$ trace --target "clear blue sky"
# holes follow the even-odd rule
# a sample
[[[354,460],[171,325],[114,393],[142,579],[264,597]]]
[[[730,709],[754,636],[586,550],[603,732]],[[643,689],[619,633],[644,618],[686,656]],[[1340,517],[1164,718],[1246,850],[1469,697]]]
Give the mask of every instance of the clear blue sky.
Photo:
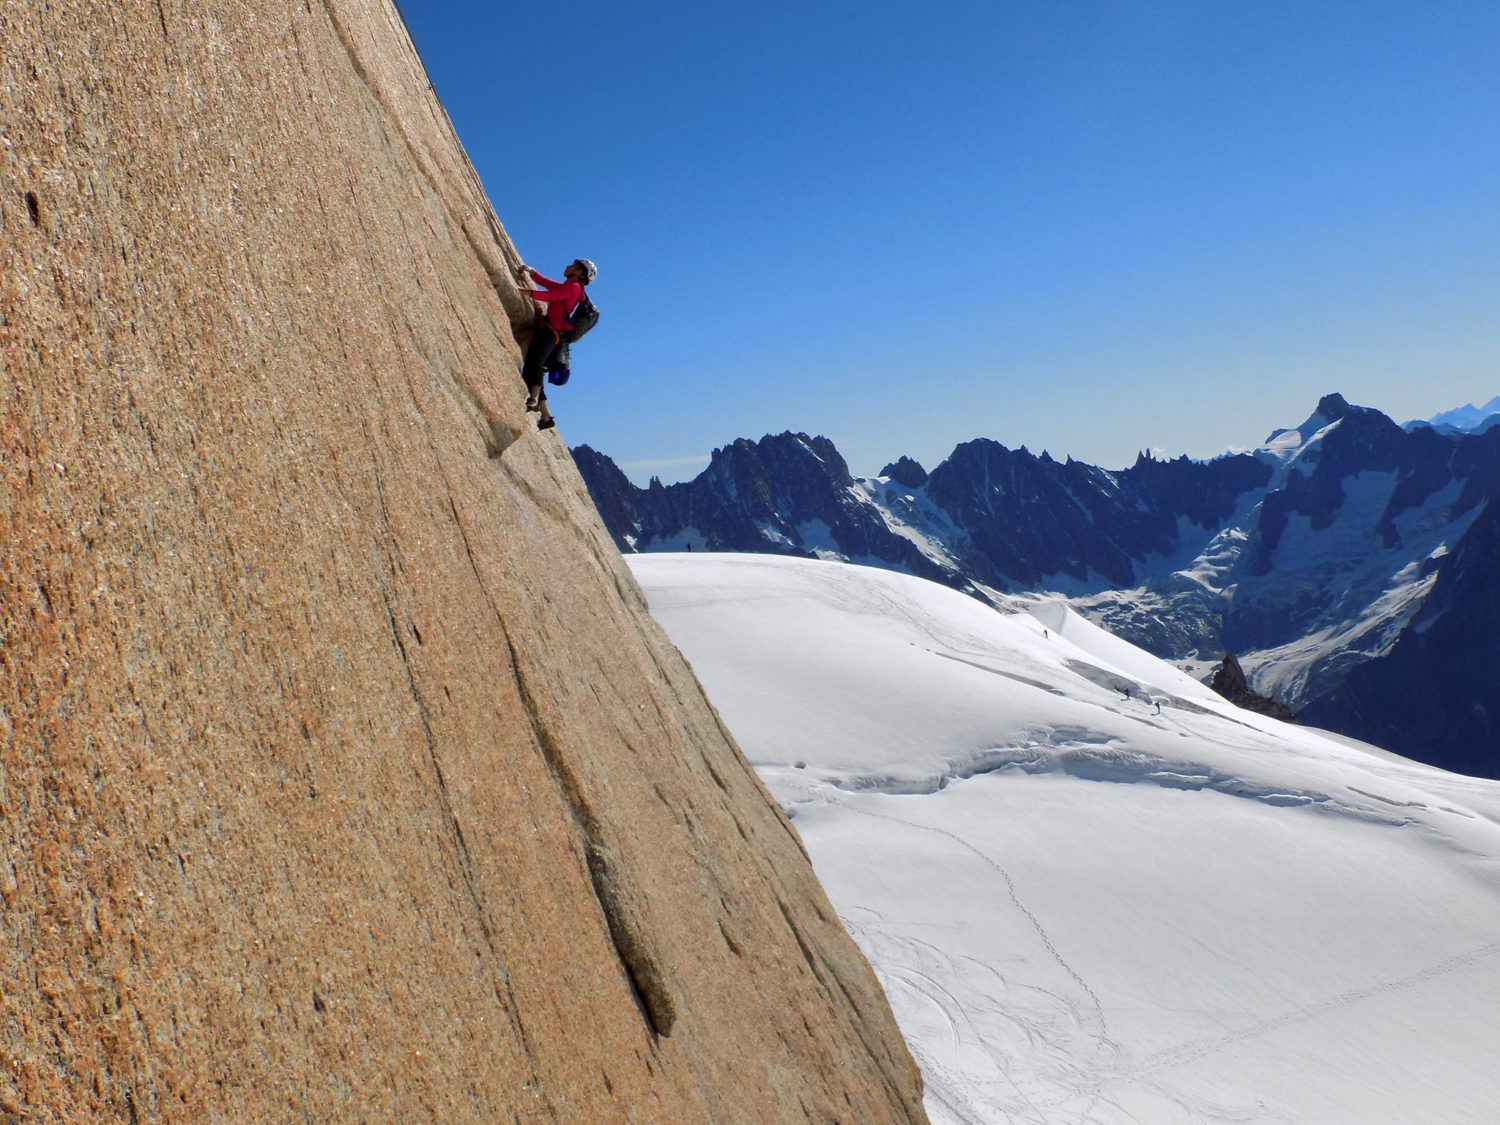
[[[674,2],[503,5],[490,0],[400,0],[423,59],[499,215],[527,262],[555,277],[577,255],[597,261],[601,326],[574,353],[574,381],[551,397],[565,441],[607,452],[638,482],[694,476],[716,445],[791,428],[830,436],[860,475],[906,452],[932,468],[958,442],[980,436],[1119,468],[1145,449],[1207,457],[1302,421],[1329,390],[1406,420],[1500,394],[1500,2],[1149,0]]]

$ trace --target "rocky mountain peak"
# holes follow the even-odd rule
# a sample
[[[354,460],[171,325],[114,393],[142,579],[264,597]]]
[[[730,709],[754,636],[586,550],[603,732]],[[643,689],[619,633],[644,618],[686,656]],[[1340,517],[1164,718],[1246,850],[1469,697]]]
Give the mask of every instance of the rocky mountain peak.
[[[1317,406],[1316,413],[1328,422],[1338,421],[1345,417],[1351,410],[1350,405],[1342,395],[1336,392],[1327,394],[1320,398]]]
[[[1210,688],[1239,707],[1286,721],[1295,722],[1297,717],[1291,709],[1273,698],[1256,693],[1250,688],[1248,680],[1238,659],[1233,652],[1226,652],[1210,679]]]
[[[878,474],[908,488],[920,488],[927,483],[928,474],[921,464],[908,456],[903,455],[895,462],[887,464]]]

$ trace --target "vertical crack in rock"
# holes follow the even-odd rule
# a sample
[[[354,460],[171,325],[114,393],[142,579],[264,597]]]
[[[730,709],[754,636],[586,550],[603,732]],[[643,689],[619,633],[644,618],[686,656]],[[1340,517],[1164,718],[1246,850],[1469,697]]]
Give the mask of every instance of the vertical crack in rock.
[[[407,680],[426,739],[429,761],[436,784],[436,795],[440,810],[450,830],[463,883],[491,958],[491,965],[498,979],[494,993],[516,1033],[532,1070],[534,1085],[542,1089],[534,1046],[522,1020],[498,942],[491,925],[484,893],[442,770],[436,738],[432,729],[428,708],[417,684],[406,648],[401,639],[397,619],[386,591],[381,587],[380,592],[395,645],[401,657]],[[557,1111],[547,1096],[545,1109],[557,1120]]]
[[[656,1037],[669,1036],[676,1019],[675,1005],[657,960],[627,907],[628,894],[621,885],[620,866],[604,840],[601,828],[572,769],[541,717],[513,642],[502,621],[501,627],[515,672],[517,687],[534,735],[551,775],[572,811],[582,837],[588,874],[607,926],[608,933],[644,1021]]]
[[[449,507],[472,569],[505,643],[516,680],[517,690],[536,741],[549,772],[572,813],[582,839],[586,867],[594,894],[605,920],[608,933],[643,1020],[656,1038],[669,1036],[676,1019],[675,1005],[656,957],[627,907],[628,895],[621,886],[618,861],[614,859],[580,783],[544,722],[523,670],[520,658],[504,619],[488,590],[449,488]]]
[[[498,958],[498,950],[490,924],[484,898],[462,830],[448,791],[438,755],[438,749],[427,706],[418,687],[406,648],[400,637],[398,623],[388,595],[382,587],[380,594],[387,615],[393,641],[401,657],[409,689],[420,719],[435,780],[437,798],[444,817],[450,828],[466,889],[473,903],[478,922],[488,947]],[[502,980],[505,974],[500,966]]]
[[[626,896],[617,884],[615,872],[607,853],[597,841],[591,838],[586,841],[588,869],[595,894],[604,913],[609,934],[632,989],[633,996],[643,1017],[657,1037],[669,1037],[676,1018],[675,1007],[660,970],[637,928],[631,924],[623,905]],[[587,834],[594,830],[581,821],[581,826]]]
[[[156,5],[163,37],[163,56],[166,57],[171,43],[171,37],[168,26],[163,0],[157,0]]]
[[[497,978],[494,993],[516,1034],[531,1070],[533,1083],[539,1090],[541,1070],[531,1038],[521,1018],[499,942],[493,930],[484,893],[442,770],[437,738],[433,731],[430,711],[416,679],[416,674],[401,635],[395,610],[384,582],[376,582],[395,647],[401,659],[408,686],[424,735],[440,813],[449,829],[463,884],[490,956],[490,965]],[[393,542],[395,538],[387,505],[385,484],[379,460],[371,456],[371,469],[381,520]],[[393,551],[388,559],[393,577],[400,573],[399,552]],[[548,1095],[544,1097],[545,1108],[556,1121],[557,1112]],[[345,362],[349,362],[347,348],[340,330],[337,336]],[[374,449],[367,421],[361,423],[369,448]]]

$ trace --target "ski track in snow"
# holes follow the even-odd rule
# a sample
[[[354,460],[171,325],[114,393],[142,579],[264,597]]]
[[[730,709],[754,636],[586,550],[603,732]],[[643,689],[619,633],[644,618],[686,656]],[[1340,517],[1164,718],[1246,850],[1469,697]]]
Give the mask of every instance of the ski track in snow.
[[[888,974],[932,1003],[948,1026],[954,1056],[961,1046],[979,1047],[1005,1079],[1022,1106],[1010,1108],[1007,1119],[1056,1125],[1064,1119],[1050,1114],[1056,1109],[1081,1122],[1089,1122],[1101,1101],[1110,1101],[1112,1109],[1130,1116],[1124,1106],[1105,1097],[1109,1091],[1125,1086],[1146,1085],[1159,1097],[1187,1108],[1179,1092],[1151,1079],[1299,1023],[1320,1019],[1381,995],[1412,989],[1500,953],[1500,940],[1454,955],[1407,975],[1352,989],[1219,1035],[1200,1036],[1138,1058],[1110,1036],[1106,1009],[1098,994],[1060,951],[1039,916],[1020,898],[1013,875],[993,857],[952,831],[859,807],[854,800],[833,802],[840,808],[861,816],[945,837],[977,857],[1003,881],[1010,902],[1027,923],[1051,959],[1088,999],[1089,1016],[1086,1022],[1078,1008],[1057,997],[1080,1022],[1094,1023],[1093,1049],[1085,1057],[1071,1044],[1066,1044],[1068,1066],[1053,1074],[1062,1089],[1041,1098],[1023,1088],[1012,1073],[1014,1063],[984,1045],[975,1018],[954,993],[931,975],[907,963],[886,962]],[[933,1092],[959,1120],[979,1124],[991,1120],[960,1093],[975,1080],[969,1075],[962,1080],[929,1051],[919,1051],[922,1070],[945,1079]],[[1197,1104],[1190,1110],[1192,1121],[1270,1121],[1264,1110]],[[946,959],[946,953],[929,943],[896,937],[895,942],[918,954],[913,960],[929,964]],[[865,944],[872,928],[868,923],[845,917],[845,925]],[[1047,1037],[1044,1030],[1021,1025],[1034,1046]],[[972,1039],[966,1041],[959,1028],[967,1030]],[[1068,1104],[1087,1099],[1082,1108]]]
[[[1120,1054],[1123,1048],[1110,1037],[1104,1007],[1097,993],[1062,954],[1040,919],[1021,899],[1012,874],[992,857],[959,835],[942,828],[918,823],[865,809],[850,801],[840,801],[838,806],[859,815],[946,837],[974,855],[998,875],[1004,884],[1011,904],[1023,916],[1051,959],[1087,998],[1092,1014],[1090,1022],[1079,1018],[1078,1023],[1094,1022],[1097,1026],[1094,1051],[1086,1058],[1080,1058],[1076,1051],[1068,1051],[1069,1068],[1086,1072],[1086,1068],[1097,1067],[1101,1057]],[[908,968],[908,972],[932,985],[932,991],[917,988],[940,1008],[957,1041],[959,1022],[973,1026],[968,1014],[950,992],[924,974]],[[1051,1103],[1037,1103],[1011,1078],[1011,1085],[1039,1122],[1047,1121],[1041,1114]],[[1082,1110],[1082,1120],[1087,1120],[1095,1107],[1103,1084],[1089,1091],[1090,1103]],[[1009,1074],[1009,1062],[986,1050],[1001,1073]],[[945,1069],[928,1054],[923,1061],[924,1068],[939,1071]],[[960,1089],[961,1085],[950,1081],[944,1085],[949,1092]],[[966,1119],[981,1123],[985,1118],[966,1115]],[[1076,1019],[1080,1014],[1076,1007],[1067,1005]],[[1035,1030],[1024,1028],[1029,1035]]]

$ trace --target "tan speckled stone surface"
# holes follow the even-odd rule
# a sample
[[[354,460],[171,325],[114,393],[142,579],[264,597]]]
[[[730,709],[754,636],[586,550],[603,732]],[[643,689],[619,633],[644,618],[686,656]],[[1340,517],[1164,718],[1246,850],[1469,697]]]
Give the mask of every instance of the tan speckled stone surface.
[[[874,978],[830,908],[791,829],[721,728],[687,667],[654,624],[595,514],[558,434],[529,432],[494,459],[491,434],[524,428],[512,327],[530,306],[485,276],[516,261],[388,0],[0,0],[0,1081],[0,1122],[875,1122],[921,1120],[919,1080]]]

